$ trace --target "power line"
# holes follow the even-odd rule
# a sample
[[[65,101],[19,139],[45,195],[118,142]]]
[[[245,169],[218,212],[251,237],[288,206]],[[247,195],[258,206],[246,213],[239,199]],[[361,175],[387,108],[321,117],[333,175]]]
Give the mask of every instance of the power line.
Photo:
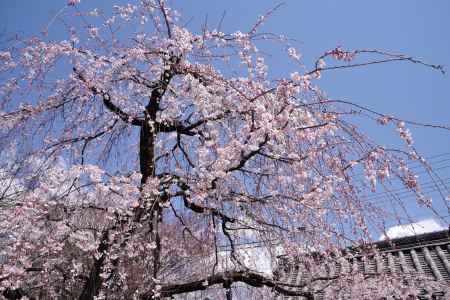
[[[425,169],[421,171],[417,171],[413,172],[414,175],[429,174],[430,174],[430,172],[436,173],[436,171],[442,171],[442,170],[450,168],[450,165],[446,165],[437,167],[435,166],[442,162],[450,162],[450,159],[445,159],[447,160],[442,160],[429,165],[431,168],[431,170]],[[363,179],[364,178],[360,178],[355,180],[355,182],[359,182],[365,184],[367,184],[367,180]],[[424,166],[415,166],[417,167],[409,168],[409,170],[413,171],[417,169],[419,170]],[[394,177],[393,180],[399,179],[399,177]],[[365,174],[359,173],[360,177],[361,176]],[[431,174],[430,177],[432,176]]]
[[[412,163],[408,164],[409,169],[415,169],[420,168],[425,166],[423,165],[430,165],[437,164],[441,162],[450,161],[450,158],[440,159],[442,160],[437,161],[433,161],[434,159],[443,157],[450,156],[450,152],[447,152],[439,154],[425,158],[425,163],[418,160],[407,159]],[[365,172],[358,172],[352,175],[356,176],[363,176]]]
[[[376,193],[366,197],[363,198],[370,201],[371,201],[395,195],[395,196],[399,196],[405,194],[412,193],[411,189],[405,187],[403,188],[393,189],[393,190],[385,192]],[[423,189],[434,187],[438,192],[439,188],[448,188],[447,185],[450,181],[450,177],[446,178],[444,178],[441,182],[429,181],[420,185],[423,191]]]

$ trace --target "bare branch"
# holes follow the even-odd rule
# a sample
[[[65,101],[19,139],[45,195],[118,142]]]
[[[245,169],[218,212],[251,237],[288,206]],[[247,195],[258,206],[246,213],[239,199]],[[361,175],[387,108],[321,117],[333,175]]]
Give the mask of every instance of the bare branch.
[[[162,284],[161,290],[159,292],[162,297],[169,297],[175,295],[204,290],[211,286],[219,284],[230,284],[240,282],[247,284],[253,287],[261,287],[265,286],[273,289],[280,294],[287,296],[301,296],[311,298],[313,294],[310,292],[305,292],[298,289],[296,290],[288,289],[273,280],[255,272],[247,271],[228,271],[222,273],[214,274],[203,279],[180,284]],[[142,299],[147,300],[153,299],[154,292],[150,291],[142,295]]]
[[[344,51],[339,49],[341,52],[353,58],[355,56],[362,53],[377,54],[388,58],[384,59],[368,61],[369,62],[341,65],[326,67],[321,67],[319,62],[327,57],[335,54],[336,49],[327,52],[318,58],[315,63],[315,69],[306,73],[306,75],[311,75],[317,72],[338,69],[342,69],[360,67],[376,64],[380,64],[385,63],[399,61],[408,61],[415,64],[419,64],[433,69],[439,71],[443,74],[445,74],[444,66],[440,65],[430,64],[423,61],[419,59],[401,54],[394,54],[374,49],[366,49],[351,51]]]
[[[135,117],[130,116],[129,114],[125,112],[117,106],[112,102],[110,94],[108,92],[101,90],[96,87],[91,85],[88,81],[83,75],[83,74],[74,67],[73,70],[77,76],[83,83],[87,85],[89,90],[95,95],[99,95],[102,97],[104,105],[112,112],[118,116],[121,120],[132,125],[138,126],[142,126],[142,120]]]
[[[172,38],[171,28],[170,25],[167,14],[166,9],[164,5],[164,1],[160,0],[159,3],[161,12],[162,12],[165,21],[168,37],[171,38]]]

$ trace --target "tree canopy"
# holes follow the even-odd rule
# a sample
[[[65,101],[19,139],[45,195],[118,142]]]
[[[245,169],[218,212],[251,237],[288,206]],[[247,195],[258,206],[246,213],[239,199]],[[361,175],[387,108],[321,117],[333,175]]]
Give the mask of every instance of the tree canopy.
[[[394,280],[381,274],[344,274],[324,278],[320,267],[313,267],[317,259],[303,254],[313,252],[324,260],[346,258],[345,247],[369,245],[375,232],[384,232],[384,218],[394,215],[389,206],[376,205],[365,198],[366,193],[397,179],[416,196],[418,205],[433,212],[435,203],[425,196],[417,177],[407,162],[412,159],[424,165],[434,183],[441,180],[414,147],[408,125],[431,127],[435,130],[449,130],[448,126],[408,122],[347,101],[328,98],[318,85],[321,75],[336,69],[361,67],[397,61],[406,61],[442,71],[442,66],[428,64],[412,57],[370,49],[349,51],[340,47],[324,52],[309,70],[303,63],[298,52],[285,37],[259,31],[273,10],[258,18],[252,28],[231,33],[205,27],[193,32],[178,21],[179,13],[161,0],[143,0],[113,8],[111,14],[99,10],[81,11],[78,0],[70,0],[53,20],[66,30],[66,38],[60,41],[45,33],[31,38],[3,37],[0,55],[0,204],[1,242],[0,287],[5,298],[154,299],[179,296],[219,286],[221,290],[211,292],[231,298],[230,287],[238,283],[258,288],[254,295],[270,298],[275,294],[311,297],[325,288],[319,282],[332,281],[340,286],[334,296],[344,298],[352,293],[372,297],[416,295],[424,283],[416,278]],[[274,271],[280,255],[310,258],[312,281],[291,287],[281,282]],[[393,128],[405,145],[400,150],[382,147],[363,134],[356,125],[361,116],[375,121],[380,127]],[[299,70],[282,78],[270,78],[264,52],[258,49],[266,43],[276,43]],[[448,190],[441,188],[440,204],[448,208]],[[258,259],[267,256],[270,271],[261,271]],[[258,251],[241,251],[242,244],[258,244]]]

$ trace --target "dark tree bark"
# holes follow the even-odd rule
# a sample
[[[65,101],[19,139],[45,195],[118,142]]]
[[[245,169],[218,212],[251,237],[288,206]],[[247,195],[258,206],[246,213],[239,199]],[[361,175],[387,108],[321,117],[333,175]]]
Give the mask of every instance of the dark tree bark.
[[[108,236],[108,230],[105,230],[103,234],[101,242],[99,246],[98,251],[102,255],[97,259],[95,259],[89,275],[84,285],[81,295],[79,296],[79,300],[93,300],[95,296],[97,296],[101,286],[102,282],[100,275],[102,266],[104,261],[107,254],[105,252],[109,249]]]

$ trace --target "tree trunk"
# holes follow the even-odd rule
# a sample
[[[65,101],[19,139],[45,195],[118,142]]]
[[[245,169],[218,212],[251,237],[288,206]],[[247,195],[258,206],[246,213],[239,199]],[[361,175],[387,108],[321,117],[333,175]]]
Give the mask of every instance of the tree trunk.
[[[227,283],[224,283],[223,287],[225,288],[226,298],[226,300],[232,300],[232,292],[231,285],[228,281]]]
[[[102,283],[100,276],[102,266],[105,258],[106,253],[103,253],[108,250],[108,230],[105,230],[102,236],[102,239],[98,248],[98,252],[103,254],[98,259],[94,259],[94,263],[91,269],[89,276],[86,281],[84,285],[83,290],[80,296],[79,295],[79,300],[93,300],[95,296],[97,296]]]

